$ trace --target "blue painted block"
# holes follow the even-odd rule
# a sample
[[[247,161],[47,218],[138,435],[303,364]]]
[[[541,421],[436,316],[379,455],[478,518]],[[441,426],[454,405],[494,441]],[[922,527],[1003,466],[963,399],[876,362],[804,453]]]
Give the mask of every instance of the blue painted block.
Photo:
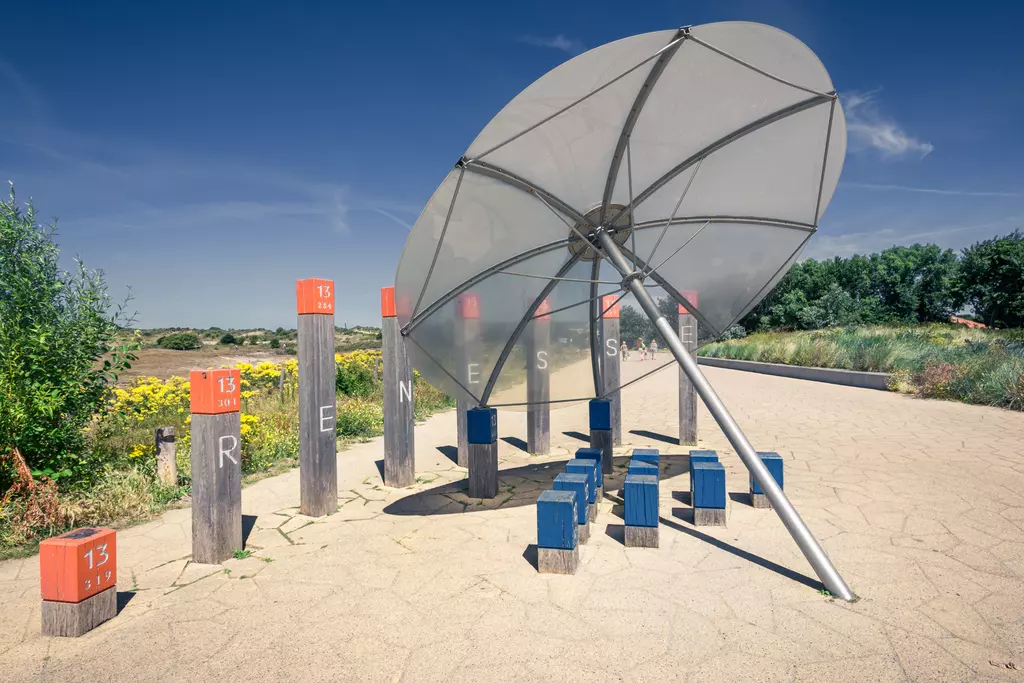
[[[573,550],[578,544],[577,504],[577,495],[575,491],[561,491],[547,490],[542,493],[538,499],[537,505],[538,547],[545,548]]]
[[[474,408],[467,411],[467,430],[468,442],[472,444],[491,444],[497,441],[496,415],[496,408]]]
[[[726,485],[724,468],[719,462],[697,462],[692,467],[693,479],[692,500],[694,508],[713,508],[724,509],[726,505]]]
[[[649,462],[655,465],[660,465],[660,454],[658,449],[652,448],[634,448],[632,452],[632,459],[638,461]]]
[[[597,462],[591,459],[574,459],[567,462],[565,472],[572,474],[583,474],[587,477],[588,497],[587,501],[591,504],[596,503],[597,485],[597,473],[601,470]]]
[[[611,410],[610,401],[603,399],[594,399],[589,402],[590,430],[611,430]]]
[[[658,480],[654,476],[635,474],[627,474],[624,487],[624,498],[625,524],[629,526],[652,527],[658,526]]]
[[[694,473],[693,468],[696,463],[701,462],[718,462],[718,456],[716,451],[712,450],[691,450],[689,454],[689,465],[690,469],[689,474],[691,493],[694,489]]]
[[[588,479],[586,475],[582,474],[572,474],[563,472],[557,475],[554,481],[554,489],[557,491],[572,491],[576,492],[577,507],[576,511],[577,515],[577,523],[583,525],[587,523],[589,507],[585,502],[589,500],[589,494],[587,484]]]
[[[597,488],[603,488],[603,472],[601,464],[601,457],[602,459],[601,449],[591,448],[581,448],[576,451],[575,457],[578,459],[588,459],[596,461],[597,483]]]
[[[783,488],[783,460],[780,454],[776,452],[758,452],[758,456],[767,467],[773,478],[780,488]],[[750,490],[752,494],[763,494],[764,492],[751,474],[750,479]]]
[[[629,462],[627,471],[627,475],[634,474],[649,476],[653,476],[657,480],[659,473],[659,469],[657,465],[649,462],[639,461],[634,457]]]

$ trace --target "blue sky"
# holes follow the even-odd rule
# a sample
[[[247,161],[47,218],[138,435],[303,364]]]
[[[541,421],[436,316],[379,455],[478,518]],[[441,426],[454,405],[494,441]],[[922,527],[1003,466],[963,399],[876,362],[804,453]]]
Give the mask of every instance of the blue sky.
[[[953,249],[1024,226],[1024,50],[1018,36],[1024,13],[1018,3],[826,2],[753,0],[742,2],[548,2],[342,3],[216,2],[123,2],[85,3],[40,1],[14,3],[3,10],[4,38],[0,45],[0,180],[14,180],[20,200],[32,198],[43,217],[57,216],[64,253],[106,271],[113,295],[123,295],[130,284],[139,326],[294,326],[294,280],[301,277],[333,277],[339,293],[337,324],[378,324],[380,287],[391,284],[406,234],[433,190],[479,131],[506,102],[546,71],[585,49],[636,33],[729,19],[769,23],[796,35],[821,57],[844,100],[850,124],[850,150],[839,189],[806,255],[818,257],[876,251],[896,243],[931,242]]]

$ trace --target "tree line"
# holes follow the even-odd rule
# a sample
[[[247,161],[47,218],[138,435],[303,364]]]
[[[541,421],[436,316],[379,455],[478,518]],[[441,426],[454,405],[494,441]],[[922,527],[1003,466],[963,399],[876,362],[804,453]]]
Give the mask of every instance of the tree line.
[[[949,321],[951,316],[960,315],[996,328],[1024,328],[1024,233],[1020,231],[978,242],[958,252],[931,244],[893,247],[874,254],[822,260],[808,259],[794,265],[767,297],[739,321],[739,328],[730,330],[725,336],[741,336],[748,331],[799,330],[871,324],[899,325]],[[648,342],[656,336],[653,327],[642,313],[626,305],[621,316],[622,337],[631,342],[641,335]],[[675,303],[663,298],[658,305],[674,325],[677,318]]]

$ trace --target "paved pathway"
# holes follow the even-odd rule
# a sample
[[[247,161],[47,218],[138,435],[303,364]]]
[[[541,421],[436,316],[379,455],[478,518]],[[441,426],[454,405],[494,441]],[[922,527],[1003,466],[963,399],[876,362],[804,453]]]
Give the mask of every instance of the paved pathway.
[[[339,514],[317,521],[297,515],[298,471],[260,482],[242,492],[253,557],[216,566],[190,563],[190,511],[172,510],[157,521],[120,532],[118,589],[133,593],[118,617],[78,640],[40,637],[37,558],[0,563],[0,678],[6,681],[210,680],[379,681],[630,681],[859,680],[1024,681],[1024,414],[706,367],[705,371],[758,449],[781,451],[786,461],[786,490],[861,600],[850,605],[818,595],[815,577],[773,512],[745,505],[747,474],[705,412],[700,420],[701,445],[721,451],[731,494],[728,529],[694,529],[687,503],[684,449],[664,441],[676,435],[676,371],[672,368],[624,390],[624,418],[629,446],[659,445],[663,458],[661,549],[624,549],[620,507],[607,496],[575,577],[538,575],[532,564],[536,498],[580,442],[571,432],[586,431],[585,405],[553,412],[553,455],[531,458],[511,443],[501,442],[501,495],[481,505],[462,494],[465,473],[437,448],[453,444],[455,413],[437,415],[416,430],[419,483],[411,492],[384,488],[377,467],[383,447],[378,439],[340,454]],[[499,416],[500,435],[524,436],[525,416],[506,412]],[[630,361],[625,373],[654,365]]]

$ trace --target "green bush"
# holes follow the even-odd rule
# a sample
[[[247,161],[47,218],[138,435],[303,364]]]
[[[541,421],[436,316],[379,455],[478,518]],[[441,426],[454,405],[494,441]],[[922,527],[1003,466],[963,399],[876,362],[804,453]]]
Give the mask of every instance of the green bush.
[[[233,345],[237,344],[237,340],[235,336],[230,333],[226,333],[220,338],[219,343],[223,345]]]
[[[339,392],[348,396],[359,397],[366,397],[374,393],[375,381],[372,371],[368,368],[356,365],[349,366],[337,365],[336,387]]]
[[[269,341],[269,347],[273,349],[277,349],[281,347],[281,342],[276,336]]]
[[[118,374],[129,368],[139,341],[117,344],[117,337],[122,327],[131,323],[123,314],[123,305],[111,312],[111,301],[101,272],[87,269],[80,261],[71,273],[59,268],[59,250],[54,240],[55,226],[38,225],[32,204],[23,211],[18,208],[12,187],[10,199],[0,203],[0,462],[5,461],[14,449],[18,449],[33,472],[57,479],[83,474],[89,469],[83,430],[95,414],[100,411],[109,386],[117,381]],[[11,472],[0,472],[0,491],[11,483]]]
[[[193,333],[175,333],[158,339],[157,344],[162,348],[177,350],[192,350],[200,348],[202,345],[197,335]]]

